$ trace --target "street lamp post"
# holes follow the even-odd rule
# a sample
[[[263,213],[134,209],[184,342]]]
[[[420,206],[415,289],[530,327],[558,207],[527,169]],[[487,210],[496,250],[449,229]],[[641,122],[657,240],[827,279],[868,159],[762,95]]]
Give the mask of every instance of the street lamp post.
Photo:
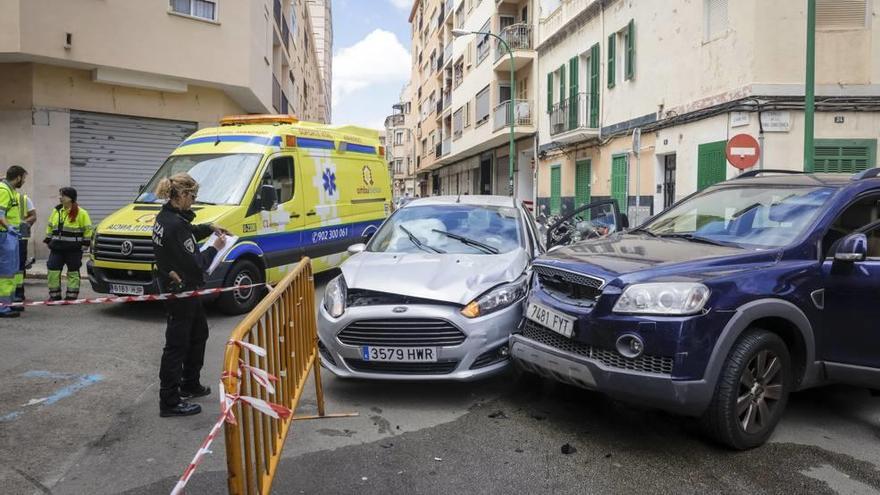
[[[514,109],[514,104],[516,92],[515,87],[515,68],[513,54],[511,48],[505,40],[499,36],[491,32],[471,31],[460,29],[453,29],[450,33],[456,38],[468,35],[482,35],[491,36],[497,39],[507,52],[510,60],[510,89],[511,94],[508,103],[508,118],[510,131],[509,144],[509,169],[508,194],[514,198],[514,175],[515,143],[514,134],[515,130]]]

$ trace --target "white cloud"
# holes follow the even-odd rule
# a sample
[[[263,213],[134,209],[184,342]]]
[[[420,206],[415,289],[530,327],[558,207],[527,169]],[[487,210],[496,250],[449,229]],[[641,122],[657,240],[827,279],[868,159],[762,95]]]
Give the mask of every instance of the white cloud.
[[[413,4],[413,0],[390,0],[390,4],[391,3],[396,7],[400,9],[404,9],[407,10],[411,9],[411,8]]]
[[[355,44],[341,49],[333,57],[333,103],[334,107],[352,93],[380,85],[394,84],[398,87],[409,79],[411,68],[410,54],[393,33],[377,28]]]

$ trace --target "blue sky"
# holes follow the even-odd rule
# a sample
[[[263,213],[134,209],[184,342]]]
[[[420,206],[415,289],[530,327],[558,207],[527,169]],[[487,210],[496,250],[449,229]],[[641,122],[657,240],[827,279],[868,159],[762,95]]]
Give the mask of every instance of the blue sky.
[[[332,0],[334,39],[333,54],[333,114],[332,119],[334,124],[354,124],[381,128],[385,119],[392,111],[391,107],[399,98],[400,91],[408,79],[410,70],[410,32],[408,17],[413,0]]]

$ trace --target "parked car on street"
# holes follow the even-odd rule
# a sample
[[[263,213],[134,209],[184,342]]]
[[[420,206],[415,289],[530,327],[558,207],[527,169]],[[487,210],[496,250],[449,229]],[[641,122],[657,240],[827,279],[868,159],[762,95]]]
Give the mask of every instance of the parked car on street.
[[[602,239],[577,243],[546,253],[533,263],[534,276],[522,324],[512,336],[510,350],[515,362],[527,371],[631,401],[701,418],[707,433],[732,449],[748,449],[765,443],[780,419],[790,392],[833,382],[880,388],[880,200],[880,169],[871,169],[853,177],[837,175],[750,172],[695,193],[634,229]]]
[[[544,250],[530,211],[509,197],[464,195],[416,199],[390,217],[367,243],[350,247],[354,255],[341,266],[342,274],[328,283],[319,314],[319,335],[323,364],[338,376],[389,379],[430,379],[469,380],[499,372],[508,366],[508,337],[521,320],[523,300],[527,292],[532,259]]]

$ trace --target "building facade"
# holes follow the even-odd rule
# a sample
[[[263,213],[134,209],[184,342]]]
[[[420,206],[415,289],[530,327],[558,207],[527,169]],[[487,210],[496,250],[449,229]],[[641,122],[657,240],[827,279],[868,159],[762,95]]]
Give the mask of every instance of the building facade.
[[[306,0],[311,24],[311,28],[314,38],[315,53],[320,74],[321,94],[322,98],[319,102],[319,113],[327,123],[332,122],[332,64],[333,30],[331,0]]]
[[[725,159],[725,142],[736,134],[749,134],[761,142],[761,160],[756,168],[850,172],[877,166],[877,141],[880,130],[880,32],[869,0],[817,0],[815,161],[804,164],[804,95],[806,27],[806,3],[798,0],[695,0],[645,1],[623,0],[543,0],[538,29],[538,113],[538,206],[552,213],[561,213],[592,200],[614,197],[633,224],[696,191],[741,173]],[[638,149],[633,150],[633,130],[642,132]]]
[[[392,190],[394,199],[405,196],[414,197],[416,193],[415,187],[416,181],[414,152],[416,148],[414,141],[413,120],[411,96],[411,84],[408,83],[401,91],[400,101],[392,106],[394,112],[385,119],[385,130],[387,138],[387,154],[389,169],[392,180]]]
[[[202,127],[215,125],[223,115],[246,113],[293,113],[305,120],[328,122],[329,106],[320,105],[326,90],[318,60],[311,21],[302,0],[235,2],[200,0],[153,0],[133,3],[35,0],[0,0],[0,168],[21,164],[31,173],[24,190],[34,199],[39,211],[38,231],[45,228],[47,213],[57,202],[57,189],[70,185],[78,189],[80,205],[89,210],[95,223],[117,208],[135,199],[139,186],[147,181],[168,155],[187,135]],[[38,254],[42,255],[43,243],[37,243]]]
[[[534,0],[475,0],[445,1],[418,0],[415,4],[412,16],[414,65],[413,77],[421,89],[420,121],[417,125],[422,134],[419,148],[422,160],[417,171],[419,180],[433,194],[509,194],[510,170],[510,140],[514,140],[513,180],[517,199],[529,200],[533,198],[536,121],[534,117],[536,65]],[[418,27],[420,19],[428,19],[429,26]],[[479,33],[494,33],[505,42],[488,35]],[[452,30],[457,30],[463,34],[455,37]]]

